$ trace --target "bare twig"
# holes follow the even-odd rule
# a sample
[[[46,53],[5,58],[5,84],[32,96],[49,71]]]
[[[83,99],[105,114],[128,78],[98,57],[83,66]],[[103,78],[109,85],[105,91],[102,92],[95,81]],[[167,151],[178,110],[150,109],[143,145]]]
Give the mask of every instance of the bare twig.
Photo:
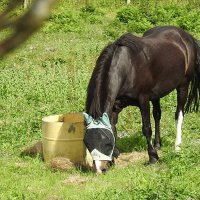
[[[28,11],[22,16],[14,20],[9,19],[9,13],[15,9],[15,8],[23,2],[19,0],[10,0],[10,2],[5,10],[0,16],[0,30],[7,28],[10,28],[14,30],[12,35],[11,36],[0,43],[0,57],[2,57],[9,52],[17,47],[22,43],[36,30],[41,26],[43,21],[47,19],[49,17],[51,8],[52,6],[57,0],[35,0]]]

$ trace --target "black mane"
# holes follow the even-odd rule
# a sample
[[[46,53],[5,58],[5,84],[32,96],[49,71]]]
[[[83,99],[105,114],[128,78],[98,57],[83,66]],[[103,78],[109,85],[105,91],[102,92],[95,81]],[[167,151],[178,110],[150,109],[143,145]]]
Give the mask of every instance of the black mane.
[[[117,46],[113,43],[105,47],[98,58],[96,62],[96,65],[92,74],[87,90],[86,109],[86,111],[87,113],[95,118],[102,116],[102,104],[101,100],[104,94],[102,92],[102,88],[103,88],[105,84],[103,83],[106,81],[107,73],[105,73],[109,70],[112,57],[113,53],[116,47]]]

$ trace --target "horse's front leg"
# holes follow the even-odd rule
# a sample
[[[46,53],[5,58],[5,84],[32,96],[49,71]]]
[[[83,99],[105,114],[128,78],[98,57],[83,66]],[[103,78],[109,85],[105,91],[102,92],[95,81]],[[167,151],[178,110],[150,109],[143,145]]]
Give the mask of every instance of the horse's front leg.
[[[153,107],[153,115],[155,123],[155,134],[154,147],[155,149],[159,149],[161,146],[160,131],[160,126],[161,112],[160,103],[160,99],[152,101]]]
[[[158,155],[156,149],[154,149],[152,142],[152,132],[150,120],[150,109],[149,96],[147,95],[141,95],[139,98],[140,109],[142,118],[142,129],[144,136],[146,136],[147,143],[148,147],[149,163],[152,164],[156,163],[158,159]]]
[[[118,115],[121,110],[119,112],[113,111],[112,111],[110,119],[113,132],[113,133],[115,137],[115,143],[116,143],[117,137],[117,132],[116,125],[118,121]],[[118,158],[118,157],[120,154],[120,152],[116,146],[116,144],[114,150],[113,152],[113,156],[116,158]]]

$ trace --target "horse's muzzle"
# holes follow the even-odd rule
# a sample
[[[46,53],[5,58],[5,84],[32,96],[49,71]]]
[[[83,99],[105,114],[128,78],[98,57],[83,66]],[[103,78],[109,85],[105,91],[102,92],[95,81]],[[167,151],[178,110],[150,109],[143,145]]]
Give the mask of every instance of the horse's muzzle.
[[[113,165],[113,162],[109,161],[101,160],[96,160],[94,161],[93,162],[93,169],[95,173],[100,174],[107,172],[109,168]]]

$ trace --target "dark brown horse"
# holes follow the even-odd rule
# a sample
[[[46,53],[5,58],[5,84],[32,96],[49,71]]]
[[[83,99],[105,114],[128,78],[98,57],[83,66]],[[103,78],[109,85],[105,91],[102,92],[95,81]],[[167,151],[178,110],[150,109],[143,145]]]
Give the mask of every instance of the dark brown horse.
[[[189,34],[179,28],[171,26],[158,27],[153,28],[144,33],[144,37],[137,37],[129,33],[123,35],[113,43],[107,46],[101,53],[96,63],[88,88],[87,94],[86,109],[87,117],[98,123],[102,118],[103,113],[107,113],[109,119],[107,125],[111,124],[113,132],[116,138],[116,130],[115,126],[118,120],[118,115],[122,109],[128,106],[139,106],[142,118],[142,128],[143,134],[146,138],[148,147],[149,163],[155,163],[158,159],[157,149],[161,146],[160,131],[159,129],[161,116],[160,99],[175,89],[177,90],[177,107],[175,115],[177,122],[177,133],[175,143],[175,149],[179,150],[181,143],[181,129],[184,113],[185,111],[198,110],[199,102],[200,80],[200,50],[198,42]],[[87,136],[87,130],[84,141],[90,152],[94,149],[96,154],[100,151],[109,146],[113,146],[107,153],[105,152],[102,154],[115,156],[115,155],[113,140],[103,137],[109,133],[101,136],[96,132],[98,126]],[[112,159],[94,159],[95,168],[99,172],[106,170],[106,164]],[[154,145],[152,142],[152,132],[150,120],[150,101],[153,105],[153,115],[155,122],[155,136]],[[91,122],[86,120],[87,125]]]

